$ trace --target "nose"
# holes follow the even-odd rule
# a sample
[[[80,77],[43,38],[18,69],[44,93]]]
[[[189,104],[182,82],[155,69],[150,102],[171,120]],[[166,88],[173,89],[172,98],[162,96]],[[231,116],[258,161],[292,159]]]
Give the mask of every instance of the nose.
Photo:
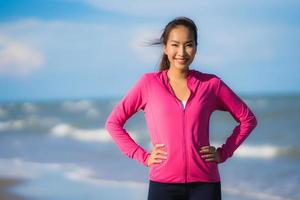
[[[186,54],[186,50],[184,46],[182,45],[181,45],[178,51],[178,55],[182,57],[184,57]]]

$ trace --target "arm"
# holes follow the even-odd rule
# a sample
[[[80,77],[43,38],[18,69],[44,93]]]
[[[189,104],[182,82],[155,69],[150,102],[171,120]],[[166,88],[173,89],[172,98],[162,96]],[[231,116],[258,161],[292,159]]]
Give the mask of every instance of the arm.
[[[235,121],[239,123],[234,129],[232,133],[226,140],[225,144],[218,148],[217,150],[220,156],[220,163],[224,162],[228,158],[232,156],[234,152],[249,135],[253,129],[257,126],[257,122],[256,118],[250,109],[241,98],[240,98],[220,79],[218,79],[217,96],[217,110],[227,111],[231,114]]]
[[[149,153],[144,150],[140,145],[138,145],[123,127],[126,121],[135,113],[141,109],[144,110],[147,102],[147,96],[145,88],[146,81],[146,75],[143,75],[137,82],[115,107],[106,120],[105,127],[122,153],[129,157],[136,160],[146,166],[148,165],[146,163]]]

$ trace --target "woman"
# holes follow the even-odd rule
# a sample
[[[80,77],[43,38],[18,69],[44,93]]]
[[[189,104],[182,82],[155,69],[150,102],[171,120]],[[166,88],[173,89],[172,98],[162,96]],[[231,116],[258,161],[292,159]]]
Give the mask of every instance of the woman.
[[[243,101],[216,75],[204,73],[189,68],[195,56],[197,49],[197,27],[191,19],[184,17],[174,19],[166,25],[159,42],[163,44],[163,53],[159,72],[145,73],[115,107],[108,117],[105,126],[122,152],[129,157],[138,161],[149,168],[149,181],[148,200],[194,199],[217,200],[221,199],[221,185],[218,164],[223,162],[233,155],[233,153],[247,137],[257,124],[255,116]],[[220,110],[229,112],[235,120],[239,123],[223,145],[217,148],[210,145],[209,136],[209,120],[211,115],[214,110]],[[151,141],[154,147],[150,154],[136,143],[123,127],[126,121],[139,110],[143,110],[149,131]]]

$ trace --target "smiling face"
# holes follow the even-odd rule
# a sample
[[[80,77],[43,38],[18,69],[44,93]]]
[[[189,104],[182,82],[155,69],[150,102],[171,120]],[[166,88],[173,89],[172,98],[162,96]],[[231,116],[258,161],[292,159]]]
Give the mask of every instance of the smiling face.
[[[170,67],[175,67],[176,69],[184,71],[188,69],[189,66],[192,62],[195,56],[197,50],[196,45],[196,41],[195,43],[193,32],[190,31],[187,27],[180,25],[171,30],[169,34],[167,42],[164,46],[164,52],[167,56],[170,63]]]

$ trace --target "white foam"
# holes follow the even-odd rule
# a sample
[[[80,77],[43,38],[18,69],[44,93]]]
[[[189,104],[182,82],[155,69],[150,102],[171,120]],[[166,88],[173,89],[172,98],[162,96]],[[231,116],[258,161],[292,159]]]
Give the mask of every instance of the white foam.
[[[33,115],[28,115],[26,118],[13,120],[4,121],[0,122],[0,131],[15,130],[21,130],[34,127],[49,127],[58,122],[58,119],[54,118],[47,117],[41,118],[37,116]]]
[[[92,169],[86,167],[82,167],[76,164],[68,163],[60,164],[62,163],[53,163],[51,162],[43,163],[31,161],[27,161],[23,159],[19,158],[3,159],[0,158],[0,176],[3,177],[32,179],[41,176],[50,172],[55,171],[62,172],[63,176],[71,180],[88,183],[93,185],[106,186],[128,188],[136,188],[145,187],[146,185],[145,183],[141,182],[126,180],[121,181],[95,178],[96,174]]]
[[[2,176],[20,178],[33,178],[37,176],[38,176],[46,171],[53,170],[60,170],[64,167],[61,164],[57,163],[41,163],[29,161],[26,161],[20,158],[13,158],[9,159],[0,159],[0,175]]]
[[[0,118],[2,118],[6,117],[8,113],[4,108],[0,107]]]
[[[144,189],[148,188],[148,183],[128,180],[111,180],[107,179],[95,178],[94,172],[88,169],[78,168],[76,169],[78,170],[74,170],[65,174],[67,178],[73,180],[90,184],[98,186],[106,186],[118,188]],[[294,200],[288,198],[277,195],[272,194],[265,192],[252,191],[250,190],[237,187],[230,187],[222,186],[222,192],[224,192],[231,195],[236,195],[242,197],[252,198],[256,200]]]
[[[51,129],[51,134],[56,137],[69,137],[80,141],[89,142],[94,142],[98,141],[103,142],[107,142],[111,141],[111,137],[107,132],[105,129],[89,129],[91,130],[86,129],[82,129],[76,128],[68,124],[66,124],[62,123],[57,125]]]
[[[97,129],[82,129],[74,127],[71,125],[64,123],[60,123],[52,128],[50,132],[52,136],[57,137],[68,137],[79,141],[88,142],[98,142],[96,141],[105,142],[111,142],[112,138],[107,130],[103,128]],[[130,135],[134,140],[138,140],[138,135],[135,131],[130,131]]]
[[[95,118],[99,117],[100,113],[99,112],[95,107],[93,103],[87,100],[81,100],[79,101],[64,101],[62,104],[62,108],[67,111],[70,112],[80,113],[84,113],[87,117],[94,118]]]
[[[271,159],[277,157],[283,149],[282,148],[271,145],[242,145],[235,151],[234,155],[240,157],[254,158]]]
[[[285,197],[281,196],[272,194],[266,192],[250,191],[246,189],[242,189],[237,187],[226,187],[222,186],[222,191],[224,191],[226,193],[233,195],[237,195],[243,197],[252,198],[256,200],[294,200],[296,199],[292,199]]]
[[[244,158],[266,159],[272,159],[281,155],[283,155],[283,152],[287,152],[287,150],[286,148],[273,145],[266,144],[258,145],[241,144],[236,151],[235,151],[233,156]],[[221,144],[217,143],[215,143],[210,145],[217,147],[221,146]]]
[[[8,120],[10,121],[6,121],[0,122],[0,131],[11,130],[20,130],[24,128],[24,120]]]
[[[38,110],[37,106],[31,103],[27,102],[22,104],[22,108],[25,112],[32,113],[38,111]]]
[[[66,178],[70,180],[76,181],[98,186],[106,186],[118,188],[145,189],[147,188],[149,183],[130,180],[115,180],[99,178],[96,175],[95,171],[90,168],[80,166],[76,164],[68,163],[60,164],[62,163],[44,163],[29,161],[24,160],[20,158],[14,158],[10,159],[0,159],[0,176],[4,177],[19,178],[25,178],[34,179],[40,176],[46,175],[50,172],[57,172],[62,174]],[[236,195],[242,197],[252,198],[256,200],[296,200],[293,199],[277,195],[266,192],[256,191],[251,191],[251,189],[246,188],[242,188],[238,186],[230,187],[232,186],[222,186],[222,192],[232,195]],[[99,170],[96,171],[99,173]]]
[[[135,181],[125,180],[111,180],[107,179],[95,178],[95,177],[92,171],[90,170],[79,168],[78,169],[68,173],[66,173],[66,177],[72,180],[83,182],[98,186],[107,186],[111,187],[128,188],[132,188],[136,189],[145,188],[147,187],[147,183]]]

